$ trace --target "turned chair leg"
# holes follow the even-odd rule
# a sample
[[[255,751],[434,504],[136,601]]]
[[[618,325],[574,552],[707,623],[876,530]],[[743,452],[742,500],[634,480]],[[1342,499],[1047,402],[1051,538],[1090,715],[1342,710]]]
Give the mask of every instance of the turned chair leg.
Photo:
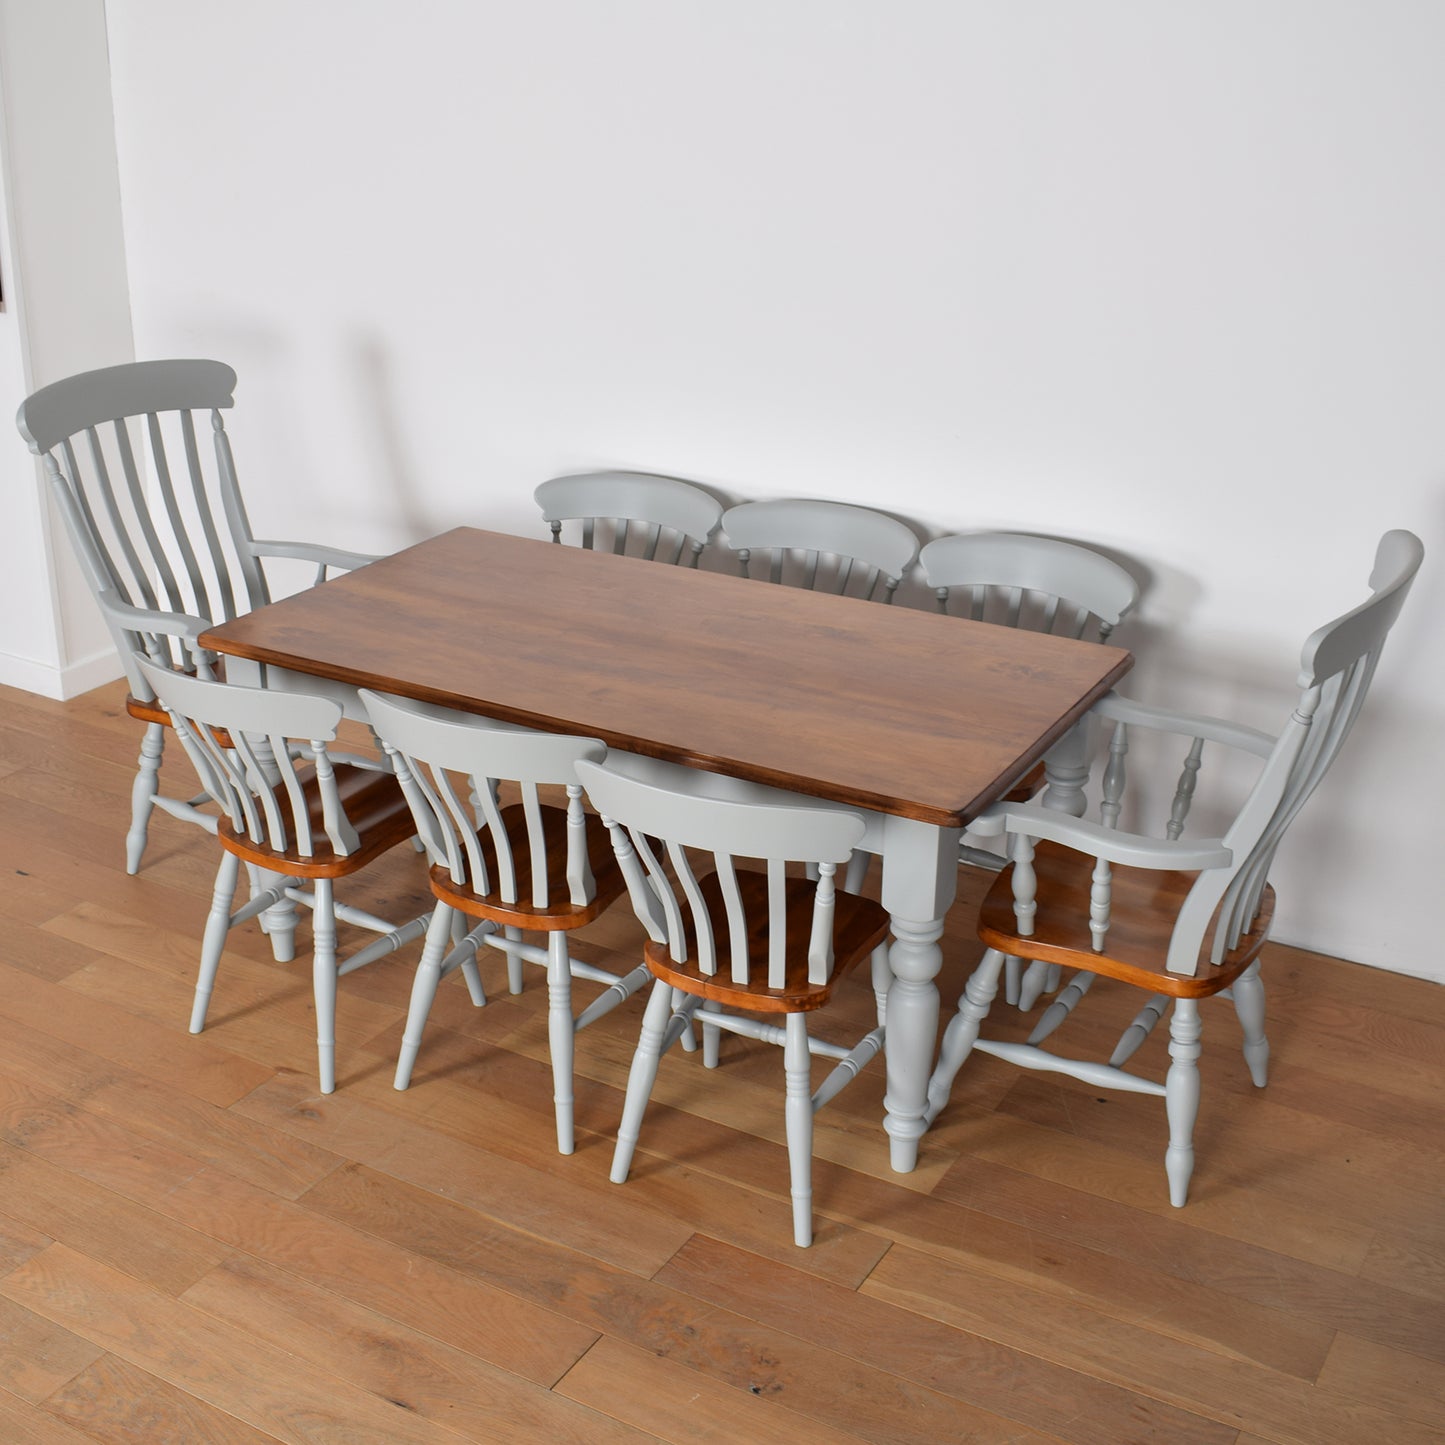
[[[947,1102],[956,1074],[968,1057],[978,1037],[981,1025],[996,995],[1000,970],[1007,963],[1018,963],[1016,959],[989,948],[967,982],[956,1013],[946,1028],[940,1051],[940,1057],[928,1084],[925,1120],[930,1124]]]
[[[654,984],[645,1012],[638,1045],[630,1069],[623,1111],[609,1177],[612,1182],[623,1183],[627,1178],[640,1130],[641,1121],[657,1076],[664,1038],[672,1011],[672,987],[662,979]]]
[[[230,925],[231,908],[239,876],[239,860],[234,854],[223,852],[217,874],[202,943],[201,959],[189,1028],[190,1033],[200,1033],[204,1027],[208,1006]]]
[[[328,1094],[335,1091],[335,1025],[337,994],[337,934],[335,917],[333,879],[319,878],[314,881],[313,930],[313,986],[317,1023],[317,1038],[320,1092]]]
[[[1165,1161],[1172,1206],[1181,1207],[1185,1204],[1194,1162],[1192,1131],[1197,1117],[1200,1094],[1199,1058],[1201,1051],[1201,1025],[1197,1000],[1181,998],[1175,1001],[1171,1014],[1169,1051],[1172,1062],[1167,1074],[1165,1099],[1170,1135]]]
[[[1254,1084],[1258,1087],[1265,1087],[1268,1075],[1269,1045],[1264,1031],[1265,1011],[1265,992],[1260,973],[1260,963],[1257,958],[1250,966],[1232,985],[1231,994],[1244,1037],[1243,1052]]]
[[[126,836],[127,873],[133,875],[138,872],[148,838],[148,826],[154,800],[158,791],[158,776],[163,754],[166,728],[160,723],[148,723],[143,734],[136,775],[132,787],[132,809],[130,826]]]
[[[394,1079],[394,1089],[405,1090],[409,1085],[427,1019],[441,976],[441,967],[447,953],[452,934],[453,909],[440,901],[435,908],[427,931],[422,954],[413,982],[406,1024]]]
[[[784,1051],[785,1081],[785,1131],[789,1158],[794,1238],[796,1246],[807,1247],[812,1243],[812,1198],[811,1175],[814,1116],[811,1088],[810,1054],[805,1014],[795,1013],[787,1015]]]
[[[566,1155],[573,1153],[575,1145],[573,1084],[575,1027],[571,998],[571,969],[566,931],[556,930],[548,933],[548,957],[547,972],[549,1049],[552,1063],[556,1128],[559,1153]]]

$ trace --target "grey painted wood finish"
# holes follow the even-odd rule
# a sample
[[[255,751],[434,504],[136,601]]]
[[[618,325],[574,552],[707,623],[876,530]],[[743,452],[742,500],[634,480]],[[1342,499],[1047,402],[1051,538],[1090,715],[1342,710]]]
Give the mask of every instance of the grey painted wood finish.
[[[695,568],[722,515],[722,505],[707,492],[678,478],[626,471],[605,471],[554,478],[539,485],[533,494],[556,543],[562,541],[564,524],[578,523],[580,546]]]

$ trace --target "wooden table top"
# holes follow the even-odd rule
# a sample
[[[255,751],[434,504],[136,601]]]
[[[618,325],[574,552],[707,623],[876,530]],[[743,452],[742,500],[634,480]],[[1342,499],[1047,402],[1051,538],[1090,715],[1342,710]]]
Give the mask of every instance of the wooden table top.
[[[461,527],[206,632],[200,642],[217,651],[539,728],[598,737],[611,746],[941,826],[959,827],[1008,787],[1132,667],[1132,655],[1121,649],[607,554]]]

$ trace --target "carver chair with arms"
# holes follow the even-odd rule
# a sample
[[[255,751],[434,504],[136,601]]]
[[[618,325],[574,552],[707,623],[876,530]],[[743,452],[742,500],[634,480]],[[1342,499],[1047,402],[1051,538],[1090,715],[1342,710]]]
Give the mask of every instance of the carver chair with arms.
[[[878,903],[835,888],[837,865],[847,863],[866,826],[859,815],[837,807],[748,803],[674,790],[655,781],[662,775],[644,761],[615,755],[605,763],[580,762],[576,772],[608,827],[636,912],[650,935],[643,955],[655,981],[630,1073],[610,1178],[625,1182],[662,1055],[696,1021],[704,1025],[704,1063],[716,1066],[716,1031],[722,1029],[784,1048],[785,1128],[790,1165],[794,1239],[802,1247],[812,1240],[811,1157],[814,1113],[860,1071],[884,1044],[882,1023],[848,1048],[809,1036],[807,1017],[828,1004],[841,977],[862,958],[872,956],[875,972],[887,969],[888,915]],[[836,1061],[818,1089],[811,1087],[811,1060],[814,1053]],[[699,876],[691,851],[709,856],[714,870]],[[764,871],[737,868],[738,858],[763,862]],[[790,863],[811,865],[817,876],[807,877]]]
[[[558,477],[539,484],[533,495],[556,542],[562,542],[564,523],[579,522],[582,547],[694,567],[718,524],[723,508],[709,493],[678,478],[619,470]]]
[[[737,554],[743,575],[765,577],[769,581],[890,603],[900,582],[918,555],[918,540],[911,530],[896,519],[869,509],[826,500],[783,499],[739,504],[723,513],[722,527],[728,546]]]
[[[251,534],[221,413],[232,406],[236,372],[215,360],[164,360],[131,363],[78,374],[38,389],[18,408],[17,426],[33,452],[42,458],[47,482],[131,683],[126,710],[145,726],[127,836],[127,870],[137,872],[146,844],[153,807],[214,830],[216,817],[157,790],[168,718],[135,662],[137,656],[204,679],[220,676],[217,658],[196,646],[200,633],[272,600],[262,561],[282,557],[314,565],[318,582],[332,569],[347,570],[374,560],[369,556],[311,544],[258,540]]]
[[[335,1087],[336,979],[421,937],[427,923],[426,914],[400,927],[334,899],[334,880],[356,874],[385,851],[413,837],[412,817],[395,776],[330,749],[343,713],[341,703],[325,697],[201,680],[138,658],[137,670],[164,707],[202,783],[221,813],[217,833],[222,855],[205,933],[189,1031],[202,1031],[229,930],[273,906],[282,896],[313,910],[313,987],[317,1020],[320,1089],[329,1094]],[[337,920],[383,935],[342,962],[337,959]],[[242,861],[274,881],[233,914],[231,909]]]
[[[622,977],[569,956],[568,934],[595,920],[626,887],[599,819],[586,813],[574,769],[580,760],[604,758],[606,746],[592,739],[545,733],[363,690],[361,698],[392,762],[431,862],[430,879],[436,902],[414,984],[394,1083],[398,1090],[408,1087],[438,984],[449,973],[463,968],[475,1004],[486,1003],[475,963],[483,943],[507,954],[510,990],[520,992],[523,961],[543,965],[547,969],[549,1038],[559,1152],[570,1155],[574,1147],[574,1034],[634,994],[648,979],[642,965]],[[572,978],[604,983],[604,989],[580,1014],[573,1015]],[[540,787],[566,788],[565,807],[544,801]],[[525,942],[526,931],[545,934],[546,948]],[[505,802],[503,788],[517,790],[519,801]],[[463,918],[480,920],[469,932],[463,932]]]
[[[1134,578],[1114,561],[1088,548],[1059,539],[993,532],[944,536],[924,545],[918,558],[941,613],[1062,636],[1105,642],[1138,602],[1139,588]],[[1009,958],[1005,970],[1006,1001],[1028,1010],[1042,992],[1052,992],[1059,986],[1059,966],[1037,962],[1022,972],[1018,958]],[[1003,857],[977,846],[977,838],[966,834],[960,846],[960,862],[997,871],[1004,865]],[[1044,765],[1039,763],[1005,796],[1008,801],[1026,801],[1038,794],[1044,782]]]
[[[1268,936],[1275,901],[1267,872],[1289,825],[1327,772],[1358,715],[1384,643],[1423,557],[1420,541],[1410,532],[1391,531],[1379,543],[1367,601],[1311,634],[1303,647],[1295,708],[1277,736],[1216,719],[1174,713],[1111,696],[1095,706],[1095,715],[1114,726],[1107,764],[1102,770],[1098,821],[1088,821],[1028,803],[1001,803],[978,823],[1008,835],[1011,866],[997,879],[982,906],[977,932],[987,948],[950,1022],[929,1092],[929,1121],[944,1105],[957,1070],[975,1048],[1027,1068],[1064,1073],[1092,1084],[1164,1097],[1170,1136],[1165,1158],[1171,1204],[1184,1205],[1194,1164],[1193,1128],[1199,1104],[1200,998],[1231,996],[1243,1033],[1245,1058],[1255,1085],[1266,1085],[1268,1054],[1259,953]],[[1010,956],[1054,962],[1078,970],[1024,1044],[980,1037],[1003,961]],[[1106,1062],[1066,1057],[1042,1047],[1101,975],[1141,989],[1150,995]],[[1153,731],[1188,739],[1180,779],[1158,837],[1125,830],[1118,825],[1128,806],[1126,760],[1132,734]],[[1255,780],[1221,837],[1185,838],[1206,746],[1230,749],[1259,759]],[[1123,1068],[1164,1015],[1170,1016],[1170,1064],[1164,1084]]]

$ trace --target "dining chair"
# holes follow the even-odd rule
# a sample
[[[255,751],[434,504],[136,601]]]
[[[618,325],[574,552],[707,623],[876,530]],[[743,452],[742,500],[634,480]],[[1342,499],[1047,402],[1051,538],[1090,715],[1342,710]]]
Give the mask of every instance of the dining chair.
[[[334,1092],[337,979],[421,937],[429,918],[424,914],[401,927],[334,899],[334,880],[355,875],[384,852],[414,836],[411,815],[397,779],[373,762],[332,750],[344,708],[332,698],[194,678],[141,657],[134,663],[150,692],[163,707],[206,792],[220,812],[217,834],[222,853],[203,941],[189,1032],[202,1032],[229,931],[271,907],[284,897],[313,911],[313,980],[321,1093]],[[383,935],[342,962],[337,957],[337,921]],[[231,912],[241,862],[258,870],[261,885],[241,908]]]
[[[606,745],[592,739],[539,732],[362,689],[360,696],[394,769],[431,862],[430,883],[436,901],[414,982],[394,1083],[398,1091],[408,1088],[439,980],[463,968],[474,1004],[486,1003],[475,965],[482,943],[506,953],[510,992],[521,992],[523,961],[547,969],[549,1039],[559,1153],[574,1152],[574,1035],[637,992],[649,977],[641,965],[623,977],[570,956],[568,935],[599,917],[626,887],[599,819],[585,811],[575,769],[580,760],[605,757]],[[603,984],[603,991],[574,1016],[571,990],[574,977]],[[565,806],[543,800],[541,787],[565,788]],[[546,935],[545,949],[524,941],[528,931]],[[504,800],[505,785],[519,794],[517,802]],[[478,919],[477,926],[463,933],[462,919]]]
[[[941,614],[1068,637],[1107,643],[1115,628],[1136,606],[1140,590],[1133,576],[1114,561],[1086,547],[1059,539],[1010,533],[988,532],[945,536],[925,544],[918,557]],[[1004,972],[1006,1001],[1028,1011],[1042,993],[1053,993],[1059,987],[1060,971],[1056,965],[1036,963],[1023,971],[1017,958],[1010,958]],[[966,833],[960,843],[960,863],[999,871],[1005,859],[979,846],[977,836]],[[1044,787],[1044,765],[1040,762],[1004,796],[1007,801],[1027,801]]]
[[[888,602],[918,555],[918,541],[911,529],[888,515],[849,504],[813,499],[784,499],[743,503],[724,512],[721,525],[727,545],[737,554],[743,576],[758,574],[772,582]]]
[[[633,555],[679,565],[695,567],[722,514],[721,504],[703,489],[674,477],[626,471],[605,471],[553,478],[539,485],[533,494],[555,542],[562,542],[564,523],[580,522],[580,543],[584,548]]]
[[[1259,956],[1268,935],[1276,900],[1266,877],[1288,827],[1325,775],[1359,714],[1384,642],[1418,570],[1424,549],[1413,533],[1391,530],[1378,543],[1368,600],[1312,633],[1303,646],[1294,708],[1278,734],[1152,707],[1111,695],[1095,706],[1095,715],[1113,725],[1108,761],[1100,779],[1097,822],[1074,817],[1031,803],[1000,803],[977,824],[1007,836],[1011,863],[995,882],[981,907],[977,932],[986,949],[949,1024],[929,1091],[929,1123],[944,1105],[957,1072],[972,1050],[983,1051],[1024,1067],[1063,1073],[1097,1086],[1164,1097],[1170,1131],[1165,1160],[1171,1204],[1184,1205],[1194,1162],[1193,1129],[1200,1098],[1201,998],[1230,997],[1241,1026],[1245,1059],[1256,1087],[1266,1083],[1269,1054]],[[980,1036],[1004,960],[1010,956],[1055,962],[1077,971],[1023,1044]],[[1042,1047],[1101,976],[1142,990],[1149,996],[1105,1062],[1062,1055]],[[1132,740],[1147,732],[1188,739],[1176,790],[1155,834],[1121,828],[1129,806],[1127,760]],[[1254,780],[1221,836],[1189,840],[1183,833],[1196,796],[1206,745],[1256,759]],[[1123,1067],[1167,1013],[1170,1063],[1163,1084]],[[1232,811],[1211,797],[1215,817]]]
[[[215,360],[161,360],[129,363],[74,375],[38,389],[20,405],[16,424],[30,447],[42,460],[47,483],[115,644],[130,685],[125,710],[144,726],[126,842],[127,872],[139,871],[153,808],[214,831],[216,817],[199,810],[203,798],[184,800],[159,793],[159,781],[168,717],[134,660],[138,655],[205,680],[222,675],[217,658],[197,645],[201,632],[272,600],[262,560],[287,558],[314,565],[318,582],[332,569],[347,570],[374,560],[371,556],[303,543],[256,540],[247,517],[221,412],[234,406],[234,369]],[[199,434],[209,424],[209,449]]]
[[[654,983],[631,1068],[610,1178],[625,1182],[662,1055],[696,1021],[704,1027],[704,1064],[716,1068],[718,1029],[783,1047],[786,1137],[790,1166],[794,1241],[804,1247],[812,1241],[811,1159],[814,1113],[859,1072],[884,1045],[882,1022],[849,1047],[810,1036],[807,1016],[829,1004],[838,981],[862,958],[872,956],[876,988],[887,967],[888,915],[878,903],[836,888],[836,867],[847,862],[864,833],[864,819],[845,808],[745,803],[664,787],[646,761],[613,754],[606,762],[579,761],[576,773],[607,826],[635,909],[648,934],[643,958]],[[810,1062],[815,1054],[834,1060],[834,1067],[814,1090]],[[714,869],[699,876],[693,850],[709,857]],[[816,877],[788,868],[789,863],[812,864]],[[762,871],[737,866],[738,858],[763,862]]]

